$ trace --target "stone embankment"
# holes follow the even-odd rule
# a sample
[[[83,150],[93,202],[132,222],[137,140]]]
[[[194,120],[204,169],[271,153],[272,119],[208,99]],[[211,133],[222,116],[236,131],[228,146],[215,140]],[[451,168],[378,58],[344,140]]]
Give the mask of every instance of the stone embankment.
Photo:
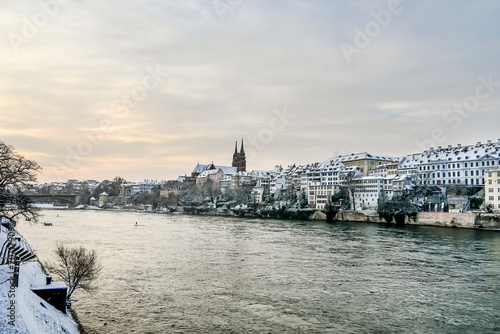
[[[471,229],[476,228],[481,229],[500,230],[500,214],[478,213],[463,213],[441,212],[419,212],[415,218],[406,217],[405,224],[410,225],[445,227],[467,228]],[[362,222],[373,223],[388,223],[375,211],[339,211],[336,216],[336,221]],[[201,212],[194,210],[185,210],[181,207],[178,207],[178,212],[183,213],[203,215],[237,216],[248,217],[271,218],[280,219],[279,217],[263,216],[257,216],[249,212],[245,214],[238,214],[229,209],[220,209]],[[309,217],[309,220],[326,220],[326,214],[319,210],[315,210]]]
[[[411,225],[430,226],[445,227],[468,228],[472,229],[474,228],[496,230],[500,230],[500,214],[480,213],[462,213],[440,212],[419,212],[414,220],[406,216],[405,224]],[[340,211],[335,218],[339,221],[363,222],[386,223],[386,220],[380,218],[377,212],[373,211]]]

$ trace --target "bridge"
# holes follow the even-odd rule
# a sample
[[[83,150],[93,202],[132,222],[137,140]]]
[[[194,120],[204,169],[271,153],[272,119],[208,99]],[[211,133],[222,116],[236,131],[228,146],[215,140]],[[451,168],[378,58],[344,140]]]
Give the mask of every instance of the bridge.
[[[40,200],[45,200],[48,202],[60,202],[65,203],[72,207],[82,204],[89,204],[89,201],[92,196],[89,194],[78,194],[60,193],[55,194],[24,194],[34,202],[40,202]]]

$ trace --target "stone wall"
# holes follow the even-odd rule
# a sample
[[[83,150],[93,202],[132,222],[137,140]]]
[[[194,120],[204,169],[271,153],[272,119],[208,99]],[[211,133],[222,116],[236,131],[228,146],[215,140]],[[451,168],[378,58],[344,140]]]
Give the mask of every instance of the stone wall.
[[[366,211],[362,212],[358,211],[339,211],[337,214],[336,219],[340,221],[363,222],[365,222],[386,223],[386,221],[385,220],[380,218],[377,212],[373,211]]]
[[[419,212],[416,221],[409,221],[406,223],[413,225],[438,226],[447,227],[474,228],[476,213],[461,213],[439,212]]]
[[[405,223],[411,225],[437,226],[446,227],[473,228],[475,227],[476,213],[459,213],[437,212],[419,212],[415,220],[406,217]],[[340,211],[336,217],[338,221],[363,222],[386,223],[384,219],[379,217],[378,212],[366,211],[362,212],[358,211]],[[496,215],[497,218],[485,218],[484,225],[485,228],[494,228],[495,221],[500,225],[500,215]]]
[[[483,213],[478,216],[478,227],[488,229],[499,229],[500,231],[500,214],[485,214]]]

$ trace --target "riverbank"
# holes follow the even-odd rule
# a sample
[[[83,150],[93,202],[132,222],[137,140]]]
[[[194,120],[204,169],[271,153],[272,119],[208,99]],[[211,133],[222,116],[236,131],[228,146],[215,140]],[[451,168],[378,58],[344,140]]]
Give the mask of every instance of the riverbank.
[[[500,215],[491,213],[464,213],[442,212],[420,212],[414,217],[405,216],[405,225],[411,225],[458,228],[476,229],[500,231]],[[354,211],[342,210],[337,213],[333,221],[356,222],[372,223],[387,224],[388,222],[375,211]],[[226,211],[214,210],[203,212],[188,212],[188,214],[218,216],[239,216],[247,218],[257,217],[258,218],[283,219],[282,217],[275,217],[259,215],[257,216],[251,213],[243,214],[229,210]],[[290,219],[315,220],[324,221],[328,219],[325,213],[319,210],[310,210],[306,219],[304,214],[298,214],[297,216]],[[394,219],[391,223],[395,224]]]
[[[81,207],[72,209],[66,208],[68,210],[97,210],[127,212],[140,212],[164,214],[181,214],[207,216],[238,217],[286,220],[294,219],[297,220],[308,220],[327,221],[327,216],[322,210],[308,209],[299,209],[291,211],[285,211],[282,213],[265,213],[255,214],[250,209],[234,211],[226,208],[221,208],[209,210],[198,210],[194,208],[177,207],[176,211],[172,212],[158,212],[143,210],[117,208],[109,209],[103,209],[94,207],[84,208]],[[500,214],[488,213],[465,213],[443,212],[420,212],[414,217],[405,217],[405,225],[412,225],[442,227],[461,228],[500,231]],[[377,211],[370,210],[358,211],[342,210],[337,213],[333,221],[357,222],[387,224],[387,221],[379,215]],[[43,210],[50,210],[51,208],[47,207]],[[53,208],[55,210],[61,210],[61,208]],[[395,224],[395,221],[390,222]]]
[[[2,260],[0,267],[0,308],[7,311],[0,319],[0,333],[54,333],[79,334],[79,326],[70,313],[62,311],[56,300],[59,293],[52,294],[49,298],[46,291],[57,291],[61,290],[59,282],[53,282],[47,280],[47,276],[40,262],[33,260],[36,256],[28,242],[12,225],[1,223],[0,228],[0,240]],[[62,296],[64,309],[65,299],[65,289]],[[15,261],[19,261],[19,265],[14,265]]]
[[[0,321],[0,333],[54,333],[79,334],[78,325],[71,316],[60,311],[37,295],[31,290],[33,286],[45,286],[46,274],[42,271],[40,263],[36,261],[21,263],[19,277],[19,286],[15,287],[11,284],[12,274],[8,264],[0,266],[0,283],[4,282],[0,287],[0,308],[8,311],[2,314]]]

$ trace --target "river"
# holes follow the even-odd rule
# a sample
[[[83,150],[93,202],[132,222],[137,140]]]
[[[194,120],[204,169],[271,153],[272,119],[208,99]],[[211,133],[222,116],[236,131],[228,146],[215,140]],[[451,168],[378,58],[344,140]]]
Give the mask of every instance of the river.
[[[42,261],[53,260],[56,241],[72,246],[83,245],[98,252],[103,269],[98,282],[100,289],[92,295],[76,291],[73,306],[88,333],[453,333],[500,333],[500,232],[445,228],[409,226],[401,228],[377,224],[308,222],[101,211],[43,210],[41,221],[50,220],[54,226],[35,225],[20,221],[18,229],[30,243]]]

